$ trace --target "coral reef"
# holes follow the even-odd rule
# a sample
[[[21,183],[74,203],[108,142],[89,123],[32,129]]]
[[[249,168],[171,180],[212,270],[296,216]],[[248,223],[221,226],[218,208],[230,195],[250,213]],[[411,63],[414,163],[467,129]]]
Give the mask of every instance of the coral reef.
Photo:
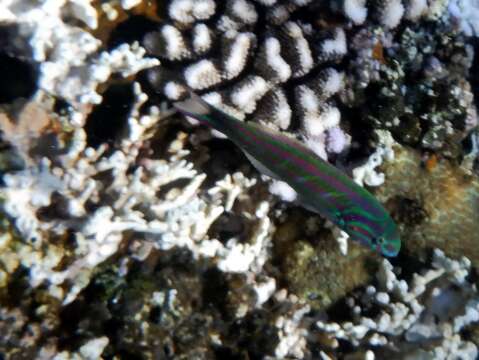
[[[370,281],[372,277],[372,268],[377,267],[379,258],[359,245],[351,243],[347,252],[347,256],[339,257],[332,255],[338,252],[337,245],[332,241],[332,237],[314,217],[307,217],[300,213],[291,213],[285,222],[278,225],[274,240],[274,253],[288,289],[303,299],[307,299],[309,304],[316,308],[324,308],[332,305],[354,289]],[[302,222],[307,224],[304,231],[300,231]],[[318,238],[329,240],[317,242]]]
[[[395,273],[392,266],[387,260],[383,260],[376,277],[377,285],[369,285],[363,291],[354,293],[346,299],[345,304],[350,317],[347,321],[333,322],[322,320],[316,322],[317,329],[328,337],[331,344],[331,352],[340,351],[339,341],[348,341],[356,348],[358,353],[365,352],[369,348],[373,348],[372,353],[379,358],[408,359],[447,359],[451,358],[474,359],[478,356],[477,346],[460,335],[472,323],[479,319],[477,288],[468,278],[471,263],[465,258],[455,261],[445,257],[443,252],[436,250],[433,254],[430,268],[414,274],[409,282],[399,278]]]
[[[262,359],[359,359],[476,358],[479,314],[476,270],[479,259],[476,246],[479,220],[479,139],[477,127],[478,69],[476,2],[453,0],[365,0],[319,1],[297,0],[40,1],[10,0],[0,3],[0,303],[0,359],[43,358],[47,359],[150,358],[201,359],[223,358]],[[356,182],[373,190],[400,226],[404,247],[399,257],[388,261],[353,243],[322,219],[295,204],[293,190],[258,173],[226,138],[169,112],[171,102],[186,96],[188,89],[243,121],[255,121],[302,140],[320,156],[350,173]]]
[[[372,126],[384,128],[391,131],[396,140],[404,144],[417,145],[424,149],[439,151],[447,156],[457,158],[461,155],[460,142],[477,123],[477,117],[469,84],[466,80],[472,58],[468,49],[461,37],[451,29],[449,25],[437,24],[433,33],[420,25],[408,27],[398,34],[399,38],[398,44],[388,44],[388,48],[381,49],[383,65],[377,70],[377,74],[367,72],[371,79],[362,79],[357,84],[365,85],[364,96],[367,102],[368,111],[363,113],[363,120],[372,122]],[[371,36],[365,33],[359,33],[353,42],[353,49],[363,53],[367,47],[365,41],[371,41]],[[379,38],[377,43],[370,43],[369,47],[383,46],[392,39]],[[443,36],[445,32],[452,41],[446,41]],[[377,94],[372,101],[367,100],[371,94]],[[386,61],[385,56],[391,57],[393,61]],[[449,63],[446,58],[458,60]]]
[[[180,9],[186,13],[188,2],[194,15],[193,1],[171,2],[166,19],[181,23],[175,28],[169,20],[158,24],[158,30],[145,35],[143,43],[149,54],[165,61],[162,66],[148,70],[148,78],[151,85],[166,98],[174,100],[184,95],[188,87],[204,94],[205,98],[237,117],[263,122],[280,129],[300,132],[307,142],[322,156],[339,153],[348,148],[344,129],[349,121],[391,131],[398,142],[445,153],[453,158],[461,155],[458,144],[477,123],[477,119],[467,78],[472,56],[463,36],[450,22],[441,18],[431,25],[430,20],[438,17],[445,6],[421,1],[411,1],[406,8],[400,1],[376,1],[367,7],[363,1],[345,1],[341,10],[335,4],[300,2],[257,4],[252,2],[230,0],[222,8],[208,1],[209,13],[198,24],[193,16],[178,16]],[[339,12],[355,24],[363,24],[370,13],[371,22],[360,28],[332,22],[324,15]],[[355,131],[349,131],[353,141],[361,141]],[[319,21],[312,21],[304,12],[320,17]],[[339,107],[346,118],[341,127]],[[399,26],[404,17],[413,22]]]
[[[433,165],[424,163],[419,155],[408,148],[394,147],[395,157],[394,166],[386,164],[384,168],[388,186],[380,188],[377,194],[384,202],[389,202],[392,213],[396,216],[403,225],[402,233],[409,250],[419,256],[425,258],[424,250],[428,247],[437,247],[443,249],[446,253],[457,257],[466,254],[475,267],[479,265],[479,254],[475,245],[477,238],[473,235],[479,232],[479,180],[477,176],[464,169],[459,168],[444,159],[440,159]]]

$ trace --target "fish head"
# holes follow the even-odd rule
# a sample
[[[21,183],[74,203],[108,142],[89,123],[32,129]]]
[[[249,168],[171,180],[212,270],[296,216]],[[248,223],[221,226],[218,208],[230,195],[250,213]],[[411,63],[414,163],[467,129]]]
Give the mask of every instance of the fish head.
[[[386,221],[384,232],[380,235],[370,239],[370,247],[387,257],[395,257],[399,253],[401,246],[401,242],[398,230],[396,225],[391,218]]]
[[[344,229],[350,236],[353,240],[357,241],[373,250],[378,252],[384,256],[389,257],[397,256],[400,250],[401,244],[399,233],[393,220],[388,215],[387,218],[380,221],[375,221],[372,223],[361,222],[355,221],[346,223]]]

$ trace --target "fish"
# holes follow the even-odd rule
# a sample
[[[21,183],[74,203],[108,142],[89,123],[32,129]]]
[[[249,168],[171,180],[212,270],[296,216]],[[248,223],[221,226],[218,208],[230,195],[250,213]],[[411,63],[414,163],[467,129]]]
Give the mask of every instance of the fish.
[[[271,177],[285,182],[295,190],[302,206],[326,218],[348,234],[354,240],[387,257],[394,257],[400,252],[401,242],[397,226],[382,204],[368,191],[359,185],[339,169],[327,162],[298,140],[253,122],[240,121],[207,102],[191,91],[189,98],[174,103],[173,107],[182,114],[195,119],[201,123],[215,129],[223,134],[244,152],[246,156],[259,171]]]

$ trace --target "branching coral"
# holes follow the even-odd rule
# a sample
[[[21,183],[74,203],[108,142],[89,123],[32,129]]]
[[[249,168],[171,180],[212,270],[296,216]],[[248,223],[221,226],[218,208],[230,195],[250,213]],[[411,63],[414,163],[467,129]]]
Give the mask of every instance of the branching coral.
[[[470,263],[466,258],[456,261],[449,259],[440,251],[436,250],[433,255],[431,268],[413,276],[412,281],[408,282],[397,277],[392,266],[387,260],[383,260],[381,268],[377,275],[378,286],[368,286],[363,293],[359,293],[346,300],[352,316],[352,322],[332,323],[321,321],[315,323],[318,329],[333,338],[346,340],[356,347],[374,347],[374,353],[380,358],[387,355],[405,358],[427,358],[446,359],[453,355],[462,358],[474,358],[478,355],[476,345],[461,338],[461,330],[479,318],[478,297],[476,286],[466,279],[470,270]],[[379,311],[372,317],[366,315],[371,307],[379,307]],[[337,349],[337,343],[332,347]]]
[[[117,252],[126,232],[142,233],[146,241],[151,241],[158,249],[167,250],[173,247],[185,246],[198,255],[219,257],[218,267],[226,271],[245,271],[261,266],[264,261],[266,249],[262,239],[268,234],[268,218],[263,219],[264,225],[259,225],[256,244],[246,245],[229,243],[224,246],[216,240],[203,240],[210,225],[224,210],[221,199],[226,196],[226,206],[230,208],[237,195],[255,183],[237,174],[232,180],[229,176],[208,191],[215,201],[200,197],[199,188],[205,178],[205,174],[199,174],[185,158],[190,153],[180,147],[172,148],[169,160],[163,159],[142,159],[138,165],[139,146],[151,136],[146,134],[159,118],[155,114],[142,116],[138,121],[132,120],[121,150],[108,151],[104,146],[96,150],[85,146],[83,129],[76,129],[73,138],[78,140],[64,145],[63,154],[54,160],[43,159],[39,164],[4,176],[6,187],[2,189],[3,210],[14,222],[17,230],[25,241],[19,263],[30,270],[30,282],[35,288],[46,281],[53,286],[61,285],[66,279],[84,278],[80,285],[60,297],[66,303],[71,302],[83,286],[87,285],[86,279],[93,268]],[[67,232],[72,232],[76,247],[68,267],[58,270],[65,258],[58,246],[53,245],[52,237],[63,238]],[[188,182],[180,187],[174,187],[158,199],[160,189],[179,182]],[[37,217],[40,211],[48,214],[46,219]],[[256,211],[268,211],[264,204]],[[137,93],[141,104],[142,93]],[[228,259],[235,259],[237,265]],[[54,193],[55,203],[51,202]]]

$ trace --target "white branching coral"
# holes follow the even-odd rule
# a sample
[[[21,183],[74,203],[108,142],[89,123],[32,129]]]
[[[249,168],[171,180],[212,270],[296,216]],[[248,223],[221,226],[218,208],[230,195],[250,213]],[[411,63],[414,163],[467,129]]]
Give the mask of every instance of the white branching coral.
[[[192,89],[211,104],[241,120],[258,122],[303,141],[321,157],[341,161],[349,146],[362,146],[361,140],[352,142],[345,129],[356,130],[355,124],[342,123],[340,109],[362,107],[363,100],[347,102],[342,100],[362,93],[371,81],[379,80],[399,49],[395,29],[405,19],[412,21],[433,15],[445,0],[349,0],[322,2],[307,0],[198,0],[168,0],[148,17],[159,26],[142,38],[145,49],[134,42],[110,48],[84,29],[97,27],[97,8],[111,20],[145,10],[138,0],[113,1],[101,4],[88,0],[31,2],[20,0],[7,0],[0,4],[0,21],[17,24],[23,39],[31,43],[34,62],[39,62],[40,76],[35,101],[62,98],[74,107],[72,115],[55,115],[56,127],[44,131],[56,142],[56,151],[31,154],[31,144],[10,131],[6,137],[26,159],[24,169],[1,175],[0,208],[13,232],[0,235],[0,285],[7,287],[10,275],[26,268],[32,292],[45,289],[64,306],[77,300],[103,262],[112,261],[120,279],[138,263],[157,254],[188,253],[191,261],[214,271],[241,284],[240,293],[250,293],[252,298],[235,304],[232,314],[241,322],[256,310],[265,311],[268,326],[279,336],[268,350],[273,358],[312,358],[311,346],[319,338],[329,338],[328,351],[316,346],[314,356],[328,359],[329,350],[343,354],[338,341],[347,341],[367,359],[381,358],[383,347],[394,346],[408,356],[412,344],[422,344],[413,354],[417,357],[446,359],[449,353],[468,358],[477,356],[476,346],[462,337],[463,329],[479,319],[479,299],[475,285],[469,283],[470,264],[464,259],[455,262],[436,251],[431,269],[415,275],[409,283],[399,278],[388,261],[382,262],[375,285],[346,299],[352,313],[350,322],[337,323],[321,318],[297,297],[277,288],[275,260],[272,252],[275,216],[281,216],[282,206],[274,206],[264,187],[238,170],[214,166],[214,180],[208,177],[211,165],[221,154],[209,154],[210,133],[163,117],[166,104],[150,105],[158,99],[179,100]],[[88,147],[94,135],[85,125],[88,112],[103,99],[100,94],[113,74],[130,77],[148,67],[144,77],[152,83],[156,96],[149,99],[136,82],[133,86],[135,101],[113,141]],[[377,167],[394,156],[390,133],[380,132],[378,148],[363,166],[354,169],[355,180],[362,185],[377,186],[387,180]],[[60,352],[57,358],[99,358],[111,339],[99,337],[90,339],[74,353]],[[269,191],[287,201],[293,201],[297,194],[286,183],[271,181]],[[181,287],[154,291],[152,303],[162,307],[181,292]],[[451,92],[466,105],[473,102],[472,91],[451,87]],[[343,254],[347,253],[347,233],[333,231]],[[324,7],[339,15],[330,23],[328,10],[314,17],[302,15]],[[475,33],[474,13],[462,15],[470,34]],[[467,115],[466,128],[477,127],[477,114],[471,110]],[[222,336],[213,333],[209,340],[222,347]],[[450,12],[458,11],[461,2],[450,0]],[[232,220],[233,226],[223,233],[224,222]],[[477,153],[477,137],[473,138],[474,157]],[[40,137],[40,130],[26,139]],[[357,70],[357,79],[349,76]]]
[[[116,252],[123,238],[122,233],[127,230],[145,233],[165,233],[169,228],[168,223],[157,220],[147,220],[143,214],[131,208],[139,202],[145,205],[148,198],[153,199],[158,187],[176,180],[190,178],[191,182],[176,199],[164,203],[168,207],[151,204],[150,208],[162,218],[185,205],[194,193],[204,177],[196,174],[191,165],[184,161],[181,154],[171,162],[156,160],[147,164],[131,175],[127,175],[129,165],[134,159],[136,152],[134,145],[130,145],[127,152],[117,151],[107,158],[89,148],[84,150],[86,156],[65,168],[59,167],[52,168],[48,163],[43,165],[44,169],[40,174],[32,173],[29,182],[22,181],[33,169],[18,174],[6,176],[9,186],[1,191],[5,201],[4,211],[14,219],[17,228],[30,243],[26,248],[31,248],[31,256],[24,255],[21,260],[24,266],[30,269],[32,286],[37,286],[47,280],[53,285],[61,285],[64,280],[84,278],[98,264]],[[61,271],[55,270],[62,258],[50,243],[45,243],[45,237],[49,233],[60,234],[68,229],[72,220],[75,224],[75,236],[78,247],[76,254],[77,260],[68,268]],[[106,185],[89,177],[107,170],[113,173],[114,181],[104,190],[118,194],[114,202],[109,204],[105,203],[93,213],[85,209],[85,202],[99,197],[99,191]],[[64,221],[46,222],[35,219],[36,210],[50,205],[50,197],[54,190],[60,195],[65,203]],[[88,282],[76,281],[75,286],[63,300],[67,303],[73,300],[77,294]],[[25,194],[23,203],[24,211],[20,214],[15,209],[13,196],[18,197],[20,191]],[[38,258],[40,246],[48,250],[48,257]],[[163,246],[168,242],[166,237]]]
[[[267,255],[271,244],[271,232],[273,229],[271,221],[266,215],[270,206],[268,202],[263,202],[258,205],[255,214],[249,214],[245,213],[246,216],[260,219],[255,232],[252,237],[255,240],[253,244],[239,244],[237,239],[233,239],[229,240],[225,247],[219,250],[218,253],[220,260],[217,265],[219,269],[226,272],[246,272],[251,271],[256,274],[262,269],[267,259]]]
[[[353,322],[331,323],[324,321],[316,321],[317,328],[337,339],[347,340],[355,347],[368,344],[375,347],[374,353],[380,353],[383,346],[393,343],[397,351],[408,358],[423,358],[448,359],[450,354],[454,353],[454,358],[475,359],[478,353],[476,345],[462,338],[459,332],[465,327],[479,319],[479,298],[476,286],[467,280],[471,266],[469,260],[465,258],[454,260],[447,258],[440,250],[434,250],[431,267],[415,275],[409,283],[398,278],[389,262],[384,259],[377,275],[378,287],[369,285],[361,296],[348,299],[348,304],[353,315]],[[380,311],[373,319],[362,313],[372,304],[380,308]],[[432,347],[430,342],[433,338],[439,340]],[[415,344],[412,353],[409,344]]]
[[[448,8],[450,15],[459,20],[461,28],[464,33],[469,36],[479,36],[479,2],[476,0],[452,0],[448,2]]]
[[[270,185],[269,187],[269,191],[280,198],[284,201],[291,202],[297,199],[297,194],[295,190],[288,184],[282,181],[277,180],[273,180]]]
[[[427,0],[410,0],[406,9],[406,18],[410,19],[411,20],[416,20],[422,16],[427,12],[428,8],[428,4]]]
[[[40,67],[39,89],[56,96],[66,99],[76,108],[83,104],[100,103],[101,97],[96,91],[98,85],[104,82],[114,73],[118,73],[124,76],[129,76],[139,71],[159,64],[158,59],[144,58],[145,50],[136,43],[131,45],[124,44],[111,51],[104,51],[98,54],[101,42],[86,31],[62,21],[68,16],[80,20],[93,29],[97,27],[97,16],[96,11],[88,1],[45,1],[37,6],[21,4],[17,1],[12,0],[3,5],[5,12],[0,11],[0,20],[18,23],[22,35],[30,38],[30,44],[33,50],[33,57],[35,61],[41,62]]]
[[[345,0],[343,6],[345,15],[350,19],[357,25],[363,24],[366,19],[368,11],[366,7],[366,0]]]
[[[377,167],[383,163],[383,159],[390,160],[394,159],[394,151],[392,147],[395,142],[391,135],[388,131],[380,130],[376,130],[377,133],[380,138],[377,150],[371,155],[365,164],[354,169],[353,170],[353,178],[359,185],[378,186],[384,183],[385,178],[384,174],[376,171]]]
[[[130,76],[142,70],[159,64],[158,59],[144,58],[145,51],[137,42],[131,45],[127,44],[123,44],[109,52],[103,52],[81,66],[71,66],[67,64],[63,67],[56,62],[46,62],[42,63],[42,71],[43,75],[40,81],[41,87],[48,92],[61,96],[75,104],[95,104],[100,103],[102,98],[96,91],[98,85],[107,81],[112,74],[117,73],[125,77]]]
[[[38,61],[48,60],[52,53],[57,57],[61,55],[62,57],[67,56],[69,61],[73,61],[76,54],[76,61],[79,62],[87,55],[99,45],[98,41],[88,33],[76,27],[69,26],[62,20],[64,15],[72,16],[74,18],[81,21],[94,30],[97,26],[97,15],[89,0],[69,2],[65,0],[48,0],[44,1],[39,4],[32,3],[28,4],[20,0],[6,0],[0,6],[0,21],[13,22],[19,24],[22,33],[30,37],[30,43],[34,51],[34,59]],[[63,52],[67,54],[61,54]]]
[[[45,158],[37,165],[33,164],[23,171],[4,175],[5,187],[1,187],[2,210],[10,218],[25,242],[15,254],[8,251],[4,254],[11,257],[11,267],[23,266],[31,270],[30,279],[31,286],[48,285],[52,293],[66,304],[74,300],[79,292],[88,284],[92,269],[117,252],[126,231],[140,234],[160,249],[170,249],[174,247],[187,247],[197,256],[217,256],[224,271],[243,271],[260,268],[265,261],[271,231],[270,220],[264,216],[265,204],[261,205],[253,217],[263,218],[257,229],[256,244],[250,246],[231,242],[225,245],[214,239],[203,239],[210,225],[226,208],[230,209],[237,196],[255,182],[236,174],[233,181],[226,179],[209,192],[216,197],[213,202],[201,197],[199,189],[205,178],[205,174],[200,174],[184,158],[189,152],[182,149],[181,140],[171,143],[171,155],[168,160],[156,159],[144,159],[134,172],[129,171],[138,154],[138,146],[151,135],[149,129],[153,127],[162,113],[153,109],[150,114],[140,115],[139,108],[148,99],[136,83],[135,90],[137,101],[131,111],[128,126],[121,148],[107,154],[105,145],[95,149],[86,147],[84,129],[77,128],[71,141],[53,163]],[[76,245],[74,258],[66,268],[60,265],[65,255],[59,246],[50,241],[52,236],[63,236],[68,231],[72,232]],[[164,194],[160,202],[157,194],[159,189],[180,179],[189,182],[182,187],[174,187]],[[53,220],[47,221],[38,217],[39,210],[52,207]],[[69,289],[61,284],[70,279],[74,285]],[[245,261],[233,262],[227,259],[239,259],[240,254]],[[88,204],[98,203],[97,209],[91,209]],[[110,201],[100,200],[108,193]],[[111,178],[96,175],[111,173]],[[55,192],[57,198],[54,203],[51,198]]]
[[[387,28],[395,28],[400,22],[403,15],[405,11],[404,6],[400,0],[385,0],[383,5],[380,9],[380,22]]]
[[[275,293],[274,299],[279,302],[280,306],[283,310],[284,314],[281,314],[276,320],[275,325],[279,331],[279,342],[275,350],[275,358],[284,358],[291,357],[299,359],[304,358],[307,341],[308,331],[306,328],[306,322],[303,320],[305,315],[310,311],[310,306],[299,300],[296,296],[291,294],[288,296],[287,291],[283,289]]]
[[[255,185],[256,181],[253,179],[249,179],[245,178],[243,174],[239,172],[232,175],[228,175],[223,179],[217,182],[214,187],[213,187],[208,190],[208,194],[212,196],[212,200],[215,201],[221,198],[220,194],[225,197],[224,205],[225,211],[231,211],[234,203],[237,198],[245,187],[248,188]]]
[[[24,170],[13,175],[5,174],[4,179],[6,187],[2,192],[5,198],[3,206],[5,210],[11,217],[15,219],[15,225],[23,238],[31,242],[36,246],[40,246],[42,239],[40,233],[42,224],[38,219],[36,215],[36,210],[41,207],[49,205],[51,194],[55,191],[63,191],[64,185],[60,180],[50,172],[50,161],[44,158],[37,168]]]

